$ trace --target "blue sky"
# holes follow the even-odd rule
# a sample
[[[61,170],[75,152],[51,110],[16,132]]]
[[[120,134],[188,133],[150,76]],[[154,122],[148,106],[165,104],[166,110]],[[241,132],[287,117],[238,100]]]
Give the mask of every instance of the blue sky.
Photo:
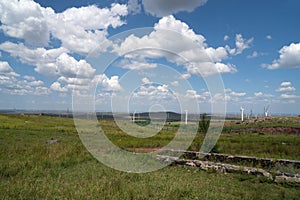
[[[300,82],[299,78],[300,66],[300,39],[299,14],[300,2],[295,0],[280,1],[198,0],[185,1],[177,0],[84,1],[36,0],[1,0],[0,5],[0,109],[31,109],[66,110],[72,108],[72,94],[77,98],[93,96],[96,110],[107,111],[113,110],[126,111],[170,110],[179,112],[186,109],[196,112],[209,112],[213,103],[226,101],[228,112],[239,112],[240,106],[244,107],[246,113],[253,112],[261,115],[265,106],[270,106],[270,114],[282,113],[291,114],[300,114]],[[205,81],[215,76],[221,76],[224,84],[223,93],[214,93],[208,89],[215,85],[207,85]],[[199,105],[200,111],[194,108],[193,105]],[[108,63],[112,57],[112,63]]]

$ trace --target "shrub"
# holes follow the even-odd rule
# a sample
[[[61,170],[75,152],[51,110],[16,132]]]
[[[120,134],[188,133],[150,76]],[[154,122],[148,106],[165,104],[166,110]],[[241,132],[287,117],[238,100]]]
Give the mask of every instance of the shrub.
[[[198,133],[202,133],[206,134],[208,130],[210,123],[210,118],[209,120],[206,113],[204,113],[200,115],[200,119],[198,127]]]

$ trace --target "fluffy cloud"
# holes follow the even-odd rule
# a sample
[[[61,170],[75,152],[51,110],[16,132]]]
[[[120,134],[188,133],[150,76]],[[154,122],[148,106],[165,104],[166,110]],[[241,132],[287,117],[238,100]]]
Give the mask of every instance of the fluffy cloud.
[[[76,77],[77,72],[79,78],[84,77],[92,77],[95,71],[85,60],[81,60],[77,61],[72,57],[67,54],[68,50],[62,47],[55,49],[46,50],[45,48],[30,49],[23,44],[17,44],[9,42],[4,43],[0,44],[0,49],[9,53],[13,56],[18,58],[24,63],[35,66],[35,71],[42,74],[46,75],[50,77],[59,76],[72,77]]]
[[[142,80],[142,83],[145,84],[152,84],[152,83],[148,78],[144,77]]]
[[[246,95],[246,93],[244,92],[237,92],[231,91],[230,94],[231,95],[235,97],[242,97]]]
[[[66,87],[62,87],[60,83],[59,82],[55,82],[50,86],[50,90],[51,89],[58,92],[67,92],[68,90],[68,88]]]
[[[170,84],[173,86],[177,87],[178,85],[179,87],[179,82],[177,81],[172,81]]]
[[[283,82],[279,85],[282,87],[287,87],[292,86],[292,83],[290,82]]]
[[[259,56],[259,53],[256,51],[255,50],[252,54],[247,56],[247,58],[255,58]]]
[[[227,35],[224,36],[224,41],[228,41],[230,37]]]
[[[0,73],[9,73],[13,71],[13,70],[7,62],[4,62],[0,61]]]
[[[1,44],[0,45],[0,49],[9,53],[13,56],[18,58],[24,63],[35,66],[35,71],[36,71],[42,74],[52,77],[56,75],[57,75],[57,70],[56,59],[63,53],[65,53],[69,51],[63,47],[55,49],[47,50],[45,48],[41,48],[31,49],[27,47],[23,44],[22,43],[18,44],[17,44],[10,42],[6,42]]]
[[[140,5],[138,0],[129,0],[128,3],[128,10],[132,15],[133,13],[133,15],[141,12],[142,8],[141,7],[141,3]]]
[[[254,50],[252,54],[247,56],[248,59],[255,58],[260,56],[264,56],[268,54],[267,53],[259,52],[255,51]]]
[[[180,74],[182,75],[178,78],[181,79],[188,79],[192,76],[191,75],[190,73],[183,73],[185,74]]]
[[[262,92],[255,92],[254,95],[256,97],[258,97],[267,98],[275,96],[271,94],[266,94]]]
[[[114,28],[122,26],[125,22],[120,18],[128,14],[127,7],[126,5],[112,4],[110,8],[99,8],[93,5],[91,6],[76,8],[71,8],[61,13],[56,13],[53,9],[48,7],[46,8],[39,6],[41,5],[30,0],[4,0],[0,2],[0,14],[1,28],[5,34],[11,37],[22,39],[29,45],[47,46],[50,39],[50,34],[61,41],[63,46],[73,52],[81,54],[86,54],[97,48],[98,51],[105,51],[110,43],[107,39],[107,30],[110,26]]]
[[[35,77],[26,75],[22,78],[26,79],[24,80],[33,81],[35,80]]]
[[[132,95],[132,97],[141,101],[142,100],[144,100],[148,102],[166,101],[175,99],[175,97],[174,95],[166,84],[162,85],[148,84],[143,84],[145,85],[141,85]]]
[[[172,15],[161,19],[154,25],[154,31],[147,35],[140,37],[133,35],[128,36],[121,44],[114,46],[114,51],[120,55],[124,55],[128,52],[135,52],[135,50],[146,48],[151,50],[143,50],[142,53],[136,50],[136,54],[130,54],[131,58],[135,57],[140,59],[140,57],[149,58],[159,58],[164,57],[168,59],[168,61],[175,63],[179,65],[184,65],[189,73],[196,74],[202,76],[206,76],[217,73],[233,73],[237,71],[233,65],[221,63],[221,61],[227,58],[227,51],[225,47],[220,47],[216,48],[208,47],[203,36],[197,34],[185,23],[175,19]]]
[[[43,48],[30,49],[23,44],[15,44],[10,42],[6,42],[0,45],[0,49],[5,51],[11,54],[12,56],[17,57],[24,63],[35,66],[35,71],[50,77],[54,78],[58,77],[57,81],[50,86],[53,91],[64,92],[68,91],[68,89],[73,89],[74,87],[82,89],[88,89],[89,84],[94,78],[95,69],[91,67],[89,63],[84,60],[77,60],[68,54],[67,55],[68,50],[62,47],[60,48],[47,50]],[[0,63],[0,68],[7,71],[11,70],[6,63]],[[40,82],[35,82],[34,77],[25,76],[26,81],[34,81],[30,84],[37,84]],[[109,85],[115,83],[115,79],[112,80],[108,79],[108,90],[110,90]],[[66,84],[63,88],[61,84]]]
[[[202,101],[206,100],[206,96],[205,95],[201,95],[196,92],[198,91],[192,90],[187,90],[185,96],[185,98],[197,99],[198,102],[204,102]]]
[[[63,83],[73,85],[88,85],[92,82],[94,82],[90,80],[92,79],[86,78],[79,78],[65,77],[61,76],[63,77],[60,77],[56,80],[60,83]]]
[[[19,90],[11,89],[19,94],[26,94],[30,91],[37,94],[45,94],[51,91],[66,92],[73,88],[82,89],[87,89],[96,82],[99,81],[102,88],[109,92],[121,89],[117,75],[109,78],[105,74],[94,76],[95,70],[84,60],[76,60],[70,53],[74,53],[86,55],[92,50],[100,51],[106,51],[106,49],[111,43],[107,38],[107,30],[109,27],[116,28],[126,23],[121,18],[128,14],[127,5],[113,4],[108,8],[99,8],[94,5],[84,7],[68,9],[60,13],[56,13],[52,8],[45,8],[31,0],[4,0],[0,2],[0,13],[1,29],[5,35],[25,41],[20,43],[5,42],[0,45],[0,50],[8,52],[11,56],[16,57],[23,63],[34,66],[36,72],[54,78],[59,78],[48,89],[43,86],[43,82],[37,80],[33,77],[25,76],[22,82],[26,88],[15,85],[22,83],[12,76],[13,75],[18,76],[6,62],[0,62],[0,74],[7,73],[2,78],[2,83],[11,83],[12,87],[17,88]],[[46,49],[50,40],[50,37],[61,41],[61,47],[52,49]],[[36,89],[34,91],[30,87]]]
[[[300,66],[300,43],[294,44],[296,43],[293,43],[288,46],[285,46],[281,48],[279,52],[280,54],[279,59],[274,60],[272,64],[268,65],[267,64],[263,64],[262,67],[266,67],[268,69],[288,68],[299,68]]]
[[[187,65],[187,70],[189,73],[204,77],[207,76],[218,73],[234,73],[237,71],[234,65],[228,64],[219,63],[205,62],[202,62],[198,63],[192,63]]]
[[[246,104],[259,104],[263,103],[263,104],[277,101],[273,94],[271,94],[260,92],[256,92],[251,96],[245,97],[244,102]]]
[[[296,89],[297,88],[293,87],[292,83],[288,81],[286,81],[281,83],[279,88],[275,91],[283,93],[280,96],[281,99],[285,101],[284,102],[285,104],[287,100],[289,102],[291,103],[295,103],[295,99],[299,98],[300,97],[295,94]]]
[[[183,97],[188,98],[188,97],[191,98],[198,99],[196,100],[200,103],[202,103],[225,102],[223,101],[230,102],[240,102],[242,97],[245,97],[247,93],[243,92],[236,92],[231,89],[225,89],[224,93],[215,93],[213,96],[210,92],[206,91],[203,92],[199,94],[194,90],[187,90],[185,96]]]
[[[160,16],[158,17],[166,16],[172,14],[174,14],[181,11],[186,11],[190,12],[194,10],[196,8],[203,5],[208,1],[206,0],[191,0],[187,1],[177,0],[142,0],[143,5],[145,11],[155,16]]]
[[[58,58],[57,56],[56,62],[57,66],[57,70],[59,74],[65,77],[69,77],[88,78],[92,78],[93,75],[95,71],[96,70],[89,65],[85,60],[80,60],[78,61],[76,60],[72,57],[65,53],[62,53]]]
[[[105,51],[108,46],[110,45],[110,41],[106,38],[107,34],[107,28],[110,26],[114,28],[118,27],[126,23],[120,19],[128,14],[126,5],[115,4],[111,4],[111,8],[103,8],[101,9],[95,6],[82,7],[78,8],[72,8],[68,9],[62,13],[57,14],[52,10],[48,9],[45,15],[50,26],[52,35],[62,41],[62,46],[68,49],[73,52],[86,55],[92,50]]]
[[[253,38],[247,39],[247,40],[243,38],[241,34],[237,34],[236,37],[236,50],[235,54],[241,54],[243,51],[244,50],[249,48],[250,47],[249,45],[253,42]]]
[[[102,80],[102,85],[106,91],[116,91],[121,90],[121,87],[119,83],[119,77],[117,76],[112,76],[110,79],[106,77],[106,78]]]
[[[292,85],[292,83],[290,82],[282,82],[280,86],[276,91],[279,92],[291,92],[296,90]]]
[[[144,36],[140,38],[133,35],[128,36],[125,40],[120,46],[115,46],[115,51],[121,55],[125,54],[125,53],[146,47],[153,48],[150,52],[148,52],[149,56],[155,57],[150,53],[155,50],[162,50],[157,52],[159,57],[166,52],[162,51],[165,50],[169,50],[177,54],[183,51],[187,51],[191,49],[191,47],[204,47],[205,45],[204,43],[205,39],[202,35],[198,35],[194,33],[192,29],[190,29],[188,25],[181,21],[177,20],[172,16],[168,16],[163,18],[159,20],[159,22],[154,25],[154,31],[149,34]],[[145,50],[143,53],[147,53]]]
[[[220,99],[222,96],[223,100],[234,102],[239,102],[241,97],[245,97],[247,93],[243,92],[238,92],[231,90],[233,89],[228,88],[226,89],[225,90],[225,96],[220,94],[214,95],[216,96],[212,99],[220,101],[222,99]]]
[[[5,74],[11,76],[19,76],[19,74],[15,73],[13,69],[11,67],[8,62],[2,61],[0,61],[0,74]]]
[[[156,63],[150,63],[143,59],[141,60],[135,59],[137,60],[127,59],[122,59],[124,60],[120,61],[118,65],[122,68],[126,69],[135,70],[150,69],[158,67]]]
[[[53,83],[50,87],[51,90],[59,92],[66,92],[71,89],[75,88],[79,90],[86,90],[98,83],[99,83],[102,88],[107,91],[115,91],[121,89],[118,76],[114,76],[109,78],[104,74],[94,76],[95,69],[91,67],[89,63],[84,60],[80,60],[78,61],[74,58],[66,53],[69,50],[62,48],[47,50],[43,48],[31,49],[22,44],[15,44],[10,42],[6,42],[0,45],[0,49],[9,52],[13,56],[17,57],[23,62],[30,65],[34,65],[37,72],[45,75],[51,77],[58,77],[57,81]],[[17,76],[17,75],[8,64],[7,62],[0,62],[0,74],[5,72]],[[41,86],[42,85],[40,81],[36,81],[34,77],[27,76],[23,78],[27,81],[25,85],[36,86]],[[40,94],[46,94],[46,88],[43,88],[43,93],[40,87]],[[26,94],[25,90],[21,92],[18,90],[20,94]],[[11,81],[7,83],[12,83],[15,81]]]
[[[246,39],[245,40],[241,34],[236,34],[236,40],[235,42],[236,48],[230,49],[227,45],[227,50],[228,50],[230,54],[235,55],[241,54],[244,50],[250,48],[250,46],[252,43],[254,39],[255,38]]]
[[[50,91],[48,88],[44,86],[44,82],[40,80],[35,80],[35,78],[30,80],[29,81],[26,77],[16,76],[14,74],[8,73],[1,73],[0,71],[0,86],[1,92],[2,92],[14,95],[46,95],[50,93]]]
[[[92,82],[93,84],[97,84],[99,86],[103,88],[103,90],[108,91],[120,91],[122,88],[119,81],[119,77],[117,76],[113,76],[110,78],[109,78],[104,74],[100,74],[95,76]]]
[[[204,92],[203,95],[207,95],[206,99],[207,98],[208,98],[207,101],[209,103],[220,103],[220,102],[224,103],[224,102],[228,103],[228,102],[233,100],[230,95],[223,93],[216,93],[213,95],[209,92]]]
[[[102,90],[100,91],[111,92],[118,91],[122,89],[122,88],[119,82],[119,77],[117,76],[113,76],[109,78],[104,74],[100,74],[90,78],[83,78],[85,77],[79,78],[75,78],[71,77],[67,78],[62,76],[63,77],[58,78],[58,80],[52,84],[50,88],[55,91],[60,92],[66,92],[70,90],[75,90],[80,93],[81,92],[86,92],[89,90],[95,90],[95,88]]]
[[[292,94],[282,94],[280,97],[283,99],[292,99],[299,98],[299,96]]]
[[[20,39],[24,39],[26,43],[33,45],[45,45],[49,42],[50,36],[49,28],[46,20],[43,15],[43,8],[38,4],[33,1],[23,0],[17,1],[19,0],[1,0],[0,5],[0,20],[2,24],[1,28],[6,35],[16,38]]]

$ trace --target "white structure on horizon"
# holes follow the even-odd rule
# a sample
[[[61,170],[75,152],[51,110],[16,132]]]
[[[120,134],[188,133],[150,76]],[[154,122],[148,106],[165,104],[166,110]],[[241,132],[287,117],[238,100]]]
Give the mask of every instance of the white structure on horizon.
[[[135,120],[136,111],[133,112],[132,121],[134,124]]]
[[[269,108],[269,104],[267,107],[264,107],[264,116],[267,117],[268,117]]]
[[[253,113],[252,109],[250,110],[249,119],[253,117]]]
[[[244,108],[242,107],[240,107],[241,115],[241,121],[244,121]]]
[[[188,110],[185,110],[185,123],[187,126],[188,120]]]

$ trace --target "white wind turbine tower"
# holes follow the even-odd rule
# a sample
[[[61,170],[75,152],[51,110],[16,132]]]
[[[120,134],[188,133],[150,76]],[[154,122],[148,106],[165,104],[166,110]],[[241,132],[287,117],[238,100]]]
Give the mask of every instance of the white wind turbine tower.
[[[264,113],[265,117],[268,117],[269,108],[269,104],[267,107],[264,107]]]
[[[187,126],[188,118],[188,110],[185,110],[185,123]]]
[[[134,124],[135,120],[136,111],[133,112],[132,121]]]
[[[241,105],[240,109],[241,113],[241,121],[244,121],[244,109]]]
[[[248,115],[247,113],[247,118],[248,120],[252,118],[253,113],[252,108],[249,113]]]

